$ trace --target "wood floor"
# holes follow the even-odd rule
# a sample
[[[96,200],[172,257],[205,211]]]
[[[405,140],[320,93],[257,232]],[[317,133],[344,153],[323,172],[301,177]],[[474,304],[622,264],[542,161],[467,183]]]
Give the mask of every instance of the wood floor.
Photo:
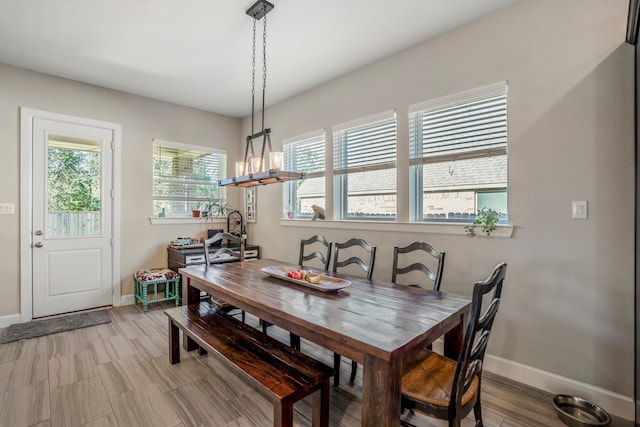
[[[41,427],[83,426],[99,427],[162,426],[208,426],[251,427],[272,425],[272,406],[222,367],[213,356],[198,356],[197,352],[181,352],[181,363],[173,366],[168,363],[167,319],[162,310],[171,305],[153,304],[144,315],[139,305],[111,309],[113,323],[28,340],[0,345],[0,427],[36,426]],[[482,394],[485,427],[565,426],[557,417],[551,404],[551,395],[487,373],[484,378]],[[331,390],[330,425],[346,427],[360,426],[361,369],[354,385],[348,385],[350,362],[343,358],[342,385]],[[333,362],[333,353],[303,340],[303,351],[329,364]],[[310,398],[296,404],[296,426],[310,426]],[[445,426],[443,422],[413,417],[410,422],[422,427]],[[273,325],[268,333],[286,342],[289,334]],[[632,427],[631,423],[615,419],[613,426]],[[257,319],[247,314],[247,322],[257,326]],[[470,417],[462,426],[473,426]]]

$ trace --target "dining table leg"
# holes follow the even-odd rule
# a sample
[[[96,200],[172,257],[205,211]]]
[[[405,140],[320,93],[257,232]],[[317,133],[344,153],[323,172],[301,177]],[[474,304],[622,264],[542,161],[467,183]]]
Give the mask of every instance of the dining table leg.
[[[401,390],[400,386],[401,376],[401,360],[397,356],[390,361],[386,361],[365,353],[363,367],[362,412],[362,420],[361,425],[366,426],[374,426],[385,427],[398,426],[400,421],[400,412]]]
[[[444,347],[443,351],[445,356],[449,358],[454,360],[458,360],[459,354],[462,347],[464,336],[464,330],[466,323],[466,316],[463,314],[460,315],[459,323],[453,328],[445,334],[444,339]]]
[[[182,276],[182,298],[183,304],[188,305],[198,303],[200,302],[200,289],[191,286],[191,278]],[[183,348],[187,351],[191,351],[199,348],[196,342],[189,337],[185,334],[183,334]]]

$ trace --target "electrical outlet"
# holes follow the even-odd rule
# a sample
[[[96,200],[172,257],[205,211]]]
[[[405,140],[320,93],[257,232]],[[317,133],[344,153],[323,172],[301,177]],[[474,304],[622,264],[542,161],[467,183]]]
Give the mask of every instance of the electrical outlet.
[[[13,203],[0,203],[0,215],[2,214],[9,215],[13,215],[15,212],[15,204]]]
[[[572,204],[572,218],[575,219],[587,219],[587,201],[573,201]]]

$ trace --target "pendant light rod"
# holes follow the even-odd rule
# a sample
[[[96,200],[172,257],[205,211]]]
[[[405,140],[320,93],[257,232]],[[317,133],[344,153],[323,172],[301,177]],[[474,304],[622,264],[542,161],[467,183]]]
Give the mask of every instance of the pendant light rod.
[[[236,162],[236,176],[231,178],[218,181],[219,186],[225,186],[244,187],[304,179],[306,175],[304,172],[295,172],[282,170],[282,152],[273,152],[271,142],[271,128],[265,128],[265,105],[266,83],[266,37],[267,13],[274,8],[273,4],[265,0],[259,0],[245,12],[253,18],[252,72],[251,101],[251,135],[247,136],[243,162]],[[256,22],[265,17],[263,24],[263,66],[261,130],[257,133],[254,128],[255,108],[255,78]],[[256,155],[253,142],[262,138],[262,145],[258,162],[254,162]],[[266,149],[269,153],[269,168],[265,167],[265,160]]]
[[[267,28],[266,5],[264,5],[265,11],[264,19],[263,24],[263,74],[262,95],[261,128],[263,131],[265,128],[265,105],[266,83],[267,64],[266,62],[267,58],[266,57],[266,46]]]

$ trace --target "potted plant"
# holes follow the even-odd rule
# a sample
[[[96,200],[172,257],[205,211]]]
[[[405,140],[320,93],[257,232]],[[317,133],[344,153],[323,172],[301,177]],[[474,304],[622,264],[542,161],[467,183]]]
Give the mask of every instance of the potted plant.
[[[482,232],[486,233],[487,236],[490,236],[492,232],[496,230],[496,224],[500,221],[500,217],[504,214],[501,213],[486,207],[478,211],[477,216],[475,220],[471,225],[465,226],[465,230],[468,237],[472,237],[476,236],[475,226],[482,226]]]
[[[231,209],[228,203],[225,199],[212,199],[200,205],[200,208],[202,212],[202,216],[209,220],[217,218],[222,218],[226,217]]]
[[[291,208],[290,204],[286,203],[283,203],[283,207],[285,212],[286,212],[288,218],[290,219],[294,218],[295,214],[295,213]]]
[[[192,207],[192,217],[197,218],[198,218],[201,216],[201,212],[200,205],[198,204],[194,204]]]

